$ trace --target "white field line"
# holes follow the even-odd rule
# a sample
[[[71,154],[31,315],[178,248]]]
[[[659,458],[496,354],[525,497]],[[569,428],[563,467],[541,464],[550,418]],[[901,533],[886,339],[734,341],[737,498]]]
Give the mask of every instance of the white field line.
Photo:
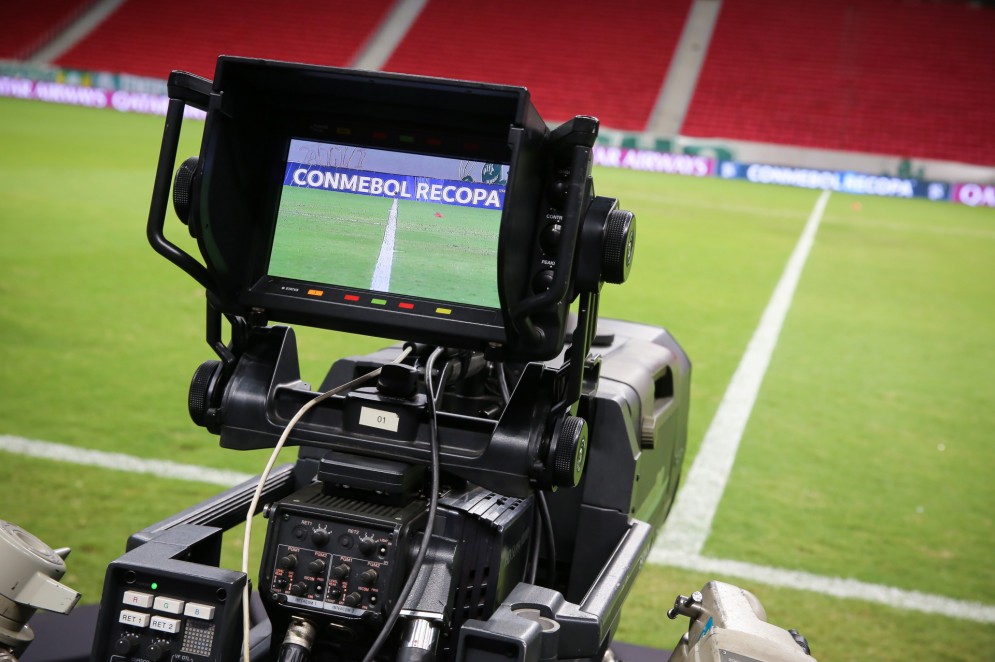
[[[827,203],[830,192],[824,191],[817,201],[737,370],[733,376],[673,507],[649,556],[649,562],[705,573],[713,573],[759,582],[767,585],[814,592],[839,598],[863,600],[899,608],[983,623],[995,623],[995,606],[906,590],[845,578],[821,576],[806,572],[762,566],[740,561],[703,557],[701,553],[734,463],[736,453],[768,366]]]
[[[995,623],[995,606],[870,583],[848,578],[822,576],[800,571],[769,567],[738,561],[704,557],[699,555],[675,554],[654,548],[649,556],[648,562],[670,566],[701,573],[713,573],[761,583],[766,585],[813,592],[844,599],[862,600],[888,606],[988,624]]]
[[[389,291],[389,287],[391,275],[396,231],[398,200],[395,198],[389,212],[382,244],[370,287],[371,290],[385,292]]]
[[[813,209],[791,256],[710,425],[699,450],[654,547],[656,553],[699,555],[710,532],[713,520],[733,466],[738,448],[776,344],[829,197],[829,191],[823,191]]]
[[[737,561],[707,558],[696,555],[676,554],[654,548],[648,559],[650,563],[662,564],[698,572],[713,573],[755,581],[769,585],[809,591],[846,599],[859,599],[907,609],[985,623],[995,623],[995,607],[975,602],[959,601],[950,598],[866,583],[851,579],[825,577],[803,572],[762,566]],[[252,475],[231,471],[214,469],[162,460],[150,460],[122,454],[83,449],[72,446],[0,434],[0,451],[38,458],[131,473],[138,473],[229,487],[246,481]]]
[[[31,457],[115,470],[138,474],[147,474],[163,477],[230,487],[250,479],[253,475],[233,471],[183,464],[165,460],[145,459],[124,454],[79,448],[69,445],[33,440],[7,435],[0,435],[0,450]]]

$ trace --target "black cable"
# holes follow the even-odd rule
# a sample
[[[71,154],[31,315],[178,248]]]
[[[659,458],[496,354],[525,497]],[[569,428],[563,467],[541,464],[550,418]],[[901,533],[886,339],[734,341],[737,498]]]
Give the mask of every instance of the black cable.
[[[531,547],[528,559],[528,570],[526,574],[526,581],[530,584],[535,584],[539,560],[539,556],[541,540],[541,535],[542,517],[538,507],[538,490],[533,491],[535,506],[532,525],[531,540]]]
[[[548,566],[547,571],[548,575],[546,585],[551,588],[554,588],[556,575],[556,555],[554,534],[551,517],[545,495],[541,490],[537,492],[543,523],[543,530],[545,534],[547,549],[547,562]]]
[[[436,420],[436,405],[432,382],[432,372],[436,359],[444,350],[440,347],[435,349],[429,357],[425,372],[426,386],[429,393],[428,403],[430,427],[431,465],[431,484],[430,501],[426,523],[419,550],[408,577],[395,605],[385,622],[383,628],[364,658],[362,662],[372,662],[387,639],[400,614],[407,599],[413,588],[420,570],[426,557],[434,526],[438,503],[440,464],[438,442],[438,432]],[[444,383],[440,382],[440,395],[444,387]]]
[[[506,405],[510,400],[511,395],[503,362],[496,364],[498,375],[499,384],[502,396]]]

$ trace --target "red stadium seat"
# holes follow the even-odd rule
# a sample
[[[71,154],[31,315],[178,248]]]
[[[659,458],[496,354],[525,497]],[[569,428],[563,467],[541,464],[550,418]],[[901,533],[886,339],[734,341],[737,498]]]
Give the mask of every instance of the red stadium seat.
[[[561,121],[581,112],[598,116],[606,127],[643,131],[665,77],[690,6],[690,0],[652,3],[641,0],[618,0],[608,5],[590,1],[563,2],[524,0],[469,4],[455,0],[431,0],[385,66],[386,70],[527,86],[540,113],[550,120]]]
[[[219,54],[238,55],[339,66],[348,65],[393,4],[390,0],[368,0],[343,7],[340,3],[320,2],[253,0],[234,2],[206,2],[199,0],[128,0],[82,41],[58,59],[57,64],[68,67],[134,74],[165,79],[173,69],[183,69],[212,79]]]
[[[786,3],[779,0],[724,0],[705,64],[681,133],[688,136],[715,137],[988,164],[995,158],[995,60],[992,49],[995,32],[995,10],[969,7],[967,3],[928,3],[897,0],[851,0],[839,3]]]
[[[90,0],[4,0],[0,5],[0,59],[24,59],[30,56],[70,22],[90,4]]]

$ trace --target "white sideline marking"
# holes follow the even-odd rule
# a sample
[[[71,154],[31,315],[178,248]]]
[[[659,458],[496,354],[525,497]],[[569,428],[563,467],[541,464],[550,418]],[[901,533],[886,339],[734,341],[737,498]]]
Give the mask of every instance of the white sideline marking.
[[[983,623],[995,623],[995,606],[842,578],[822,576],[800,571],[762,566],[740,561],[710,558],[700,555],[734,463],[736,453],[772,355],[828,200],[830,192],[824,191],[817,201],[755,332],[728,387],[672,509],[648,558],[649,562],[698,572],[715,573],[762,583],[767,585],[809,591],[844,599],[857,599],[905,609]]]
[[[772,355],[829,197],[828,189],[818,198],[792,254],[726,391],[654,547],[656,553],[699,555],[711,529],[711,525],[732,469],[737,451]]]
[[[398,200],[395,198],[389,212],[382,244],[372,279],[370,289],[375,291],[388,292],[391,276],[396,228]]]
[[[820,593],[840,598],[866,600],[891,606],[985,623],[995,623],[995,607],[975,602],[961,601],[950,598],[866,583],[851,579],[825,577],[803,572],[761,566],[743,562],[710,558],[662,550],[655,547],[649,555],[649,563],[667,565],[697,572],[711,572],[777,586]],[[186,465],[167,461],[149,460],[123,454],[83,449],[67,445],[26,439],[8,435],[0,435],[0,450],[32,457],[120,471],[145,474],[230,487],[251,478],[250,474]]]
[[[870,583],[847,578],[822,576],[800,571],[761,566],[739,561],[709,558],[698,555],[676,554],[654,548],[649,557],[649,562],[697,572],[714,573],[762,583],[766,585],[813,592],[844,599],[862,600],[898,608],[982,623],[995,623],[995,606]]]
[[[252,478],[252,474],[183,464],[165,460],[144,459],[124,454],[79,448],[69,445],[33,440],[7,435],[0,435],[0,450],[32,457],[141,474],[149,474],[161,477],[219,485],[225,487],[230,487]]]

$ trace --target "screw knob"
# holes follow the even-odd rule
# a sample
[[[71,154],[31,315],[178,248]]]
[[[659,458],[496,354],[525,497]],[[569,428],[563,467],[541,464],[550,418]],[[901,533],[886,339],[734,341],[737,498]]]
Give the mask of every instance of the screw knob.
[[[606,282],[617,284],[624,283],[629,274],[633,259],[636,230],[635,216],[631,211],[616,209],[609,213],[606,223],[602,252],[602,277]]]
[[[218,379],[221,373],[222,363],[216,360],[207,360],[196,369],[190,384],[188,396],[188,412],[194,423],[203,427],[207,425],[207,414]]]
[[[194,156],[186,159],[178,168],[174,178],[173,193],[173,207],[177,216],[184,224],[188,224],[190,211],[193,176],[198,163],[198,157]]]
[[[583,473],[586,462],[588,434],[586,422],[582,418],[567,415],[564,419],[554,446],[551,450],[552,458],[552,485],[559,487],[572,487],[578,484]]]

